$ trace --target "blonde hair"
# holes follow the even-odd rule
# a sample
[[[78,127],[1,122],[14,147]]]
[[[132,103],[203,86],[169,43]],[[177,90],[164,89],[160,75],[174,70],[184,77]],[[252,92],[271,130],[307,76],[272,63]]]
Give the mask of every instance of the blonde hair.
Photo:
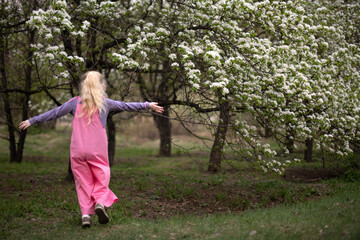
[[[104,79],[102,74],[96,71],[89,71],[84,74],[84,79],[81,84],[80,92],[80,96],[82,101],[82,112],[81,117],[87,112],[89,122],[88,123],[89,125],[91,121],[91,117],[98,109],[99,115],[106,109],[104,98],[107,96],[106,92],[106,83]]]

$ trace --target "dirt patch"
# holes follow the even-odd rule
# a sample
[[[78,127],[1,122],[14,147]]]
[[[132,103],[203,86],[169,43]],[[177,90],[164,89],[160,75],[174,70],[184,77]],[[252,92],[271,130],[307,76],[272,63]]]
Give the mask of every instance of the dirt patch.
[[[305,171],[289,171],[287,177],[291,176],[292,179],[301,179],[301,182],[294,183],[280,178],[267,178],[256,177],[248,178],[243,176],[239,178],[236,174],[244,175],[248,172],[227,172],[221,175],[217,175],[201,173],[193,176],[171,173],[161,173],[143,172],[139,170],[132,170],[126,171],[118,170],[112,172],[111,187],[112,191],[118,195],[120,201],[114,205],[112,211],[120,211],[121,215],[132,217],[155,219],[164,218],[176,215],[191,214],[201,215],[206,214],[236,212],[241,212],[247,209],[267,208],[286,203],[289,204],[316,198],[330,194],[332,190],[325,184],[312,182],[320,177],[315,173],[304,175]],[[57,196],[63,196],[64,205],[68,205],[69,199],[75,199],[76,195],[72,184],[64,183],[66,172],[62,173],[41,175],[33,174],[7,173],[0,174],[0,194],[5,198],[19,198],[26,199],[36,198],[35,190],[45,195],[51,193]],[[54,209],[59,209],[59,203],[48,207]],[[332,174],[322,175],[328,177]]]
[[[178,199],[171,199],[167,197],[163,197],[156,199],[143,198],[142,196],[132,198],[135,204],[128,209],[137,217],[154,219],[173,216],[175,215],[192,214],[198,215],[218,213],[241,212],[247,209],[266,208],[273,207],[285,203],[292,203],[317,198],[321,195],[327,195],[324,186],[311,186],[311,193],[304,193],[299,189],[294,191],[300,194],[298,195],[294,194],[282,195],[282,193],[254,192],[253,189],[242,189],[243,192],[220,188],[212,189],[209,191],[201,191],[195,196],[191,196]]]
[[[317,181],[329,179],[334,178],[341,176],[342,173],[340,171],[336,171],[332,169],[310,169],[294,168],[290,168],[285,171],[284,178],[285,179],[289,181],[296,182],[302,182],[306,183],[317,182]]]
[[[38,155],[32,155],[28,156],[24,156],[23,162],[38,163],[56,163],[60,162],[59,159],[58,159],[54,157],[50,157]],[[63,161],[65,160],[60,160]]]
[[[120,189],[112,189],[121,194],[118,199],[127,199],[127,201],[120,203],[128,215],[143,218],[157,219],[176,215],[189,214],[194,214],[199,215],[217,213],[241,212],[247,209],[267,208],[286,203],[289,204],[319,197],[330,194],[331,191],[327,185],[318,183],[300,183],[296,184],[283,181],[267,180],[260,180],[243,184],[238,182],[232,181],[231,177],[222,183],[215,180],[207,175],[200,176],[200,181],[194,180],[184,181],[175,177],[170,177],[170,179],[164,181],[164,175],[162,182],[150,177],[144,181],[133,178],[124,179],[118,176],[112,178],[112,182],[127,182],[125,186]]]
[[[16,195],[20,196],[27,195],[31,194],[35,188],[40,189],[44,192],[50,192],[55,185],[62,184],[67,184],[61,179],[63,175],[36,175],[32,174],[10,173],[12,174],[6,173],[2,173],[0,176],[0,195],[6,196],[7,195]]]

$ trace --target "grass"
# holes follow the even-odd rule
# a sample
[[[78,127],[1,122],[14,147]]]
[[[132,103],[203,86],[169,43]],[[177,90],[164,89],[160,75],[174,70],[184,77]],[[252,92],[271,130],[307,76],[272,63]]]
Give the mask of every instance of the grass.
[[[290,181],[286,178],[272,175],[263,175],[249,168],[246,163],[242,163],[242,171],[235,172],[225,168],[220,174],[209,174],[205,171],[207,160],[206,154],[200,154],[195,151],[189,155],[178,153],[169,158],[160,158],[156,156],[157,142],[139,144],[135,139],[129,139],[124,136],[118,136],[116,159],[112,172],[110,187],[119,197],[119,201],[109,209],[110,223],[104,226],[97,223],[97,219],[93,216],[93,226],[89,229],[81,229],[80,214],[74,184],[64,182],[67,169],[69,139],[67,130],[62,129],[53,131],[30,133],[27,142],[23,164],[10,164],[7,160],[7,150],[4,143],[0,141],[0,239],[191,239],[360,239],[360,196],[359,173],[355,170],[349,171],[341,177],[328,180],[304,181]]]
[[[62,198],[64,188],[55,186],[45,196],[41,190],[33,192],[29,195],[16,196],[16,198],[26,198],[26,201],[1,200],[1,213],[2,239],[80,239],[84,238],[95,239],[359,239],[360,235],[359,227],[360,219],[360,189],[358,183],[343,183],[342,190],[329,197],[323,198],[317,201],[309,201],[288,205],[283,205],[272,208],[248,210],[238,213],[209,214],[197,215],[191,214],[172,216],[154,220],[143,218],[125,216],[124,211],[131,203],[127,202],[125,197],[110,212],[111,222],[105,226],[94,223],[91,229],[80,230],[80,221],[77,212],[76,200],[70,190],[74,190],[69,185],[64,189],[72,196],[66,199]]]

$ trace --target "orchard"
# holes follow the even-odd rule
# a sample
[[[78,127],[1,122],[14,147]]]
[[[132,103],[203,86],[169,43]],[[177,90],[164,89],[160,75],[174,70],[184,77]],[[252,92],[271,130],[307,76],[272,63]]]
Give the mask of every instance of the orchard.
[[[224,152],[231,153],[234,159],[246,160],[267,171],[273,171],[281,174],[293,161],[303,161],[290,155],[298,148],[304,149],[304,160],[311,161],[314,149],[339,161],[358,150],[359,138],[359,99],[360,65],[359,44],[360,14],[358,1],[242,1],[238,0],[220,1],[151,1],[147,0],[119,1],[90,1],[41,1],[23,2],[23,9],[9,2],[3,3],[3,11],[13,14],[12,23],[8,22],[8,29],[22,26],[25,33],[15,31],[2,36],[2,43],[18,34],[32,34],[27,47],[29,54],[27,61],[29,79],[20,80],[14,89],[5,77],[10,71],[4,66],[2,72],[2,93],[3,105],[7,110],[6,121],[11,123],[11,104],[5,100],[12,94],[26,94],[23,109],[30,109],[33,95],[46,92],[47,100],[60,104],[67,98],[76,95],[82,73],[89,69],[95,69],[104,73],[113,93],[117,93],[124,100],[134,98],[158,101],[167,109],[163,116],[154,116],[161,138],[160,154],[171,155],[171,144],[170,117],[178,114],[176,105],[188,109],[191,120],[208,127],[213,134],[213,141],[209,161],[209,171],[215,172],[220,170]],[[128,96],[132,83],[140,88],[140,96]],[[275,150],[265,139],[270,136],[278,143]],[[20,12],[28,6],[28,12],[16,15],[16,11]],[[277,160],[279,155],[285,156],[285,160]],[[8,56],[9,61],[15,61],[15,57]],[[175,120],[186,121],[187,116]],[[9,134],[14,134],[10,123]],[[14,146],[15,137],[11,141]],[[6,51],[1,54],[6,57]]]

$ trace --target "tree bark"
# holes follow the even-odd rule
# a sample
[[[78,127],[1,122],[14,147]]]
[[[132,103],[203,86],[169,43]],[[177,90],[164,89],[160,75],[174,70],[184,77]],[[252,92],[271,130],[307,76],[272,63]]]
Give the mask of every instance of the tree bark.
[[[313,154],[313,146],[314,140],[309,138],[310,139],[306,139],[305,143],[304,160],[307,162],[312,162],[313,160],[312,156]]]
[[[269,127],[265,127],[265,136],[264,136],[266,139],[271,137],[272,135],[272,133]]]
[[[71,164],[70,155],[69,157],[68,172],[68,173],[65,179],[67,182],[74,182],[74,176],[71,168]]]
[[[108,145],[108,153],[109,165],[112,166],[114,162],[114,158],[116,142],[116,126],[114,121],[113,120],[113,114],[110,113],[108,116],[107,121],[107,127]]]
[[[22,113],[22,119],[23,121],[28,119],[29,117],[29,108],[30,94],[32,79],[32,74],[33,66],[31,62],[27,62],[27,64],[25,68],[24,81],[25,79],[25,95],[23,100]],[[22,163],[24,145],[27,134],[27,132],[28,131],[24,130],[20,132],[19,138],[17,146],[16,162],[20,163],[21,161]],[[35,36],[35,32],[30,30],[29,35],[29,40],[27,58],[28,61],[32,61],[31,60],[33,56],[33,52],[30,45],[34,43]]]
[[[221,167],[222,155],[223,149],[230,120],[230,111],[228,102],[223,102],[220,106],[220,110],[219,123],[216,131],[215,138],[211,151],[210,156],[208,168],[209,173],[210,172],[215,172],[213,173],[220,171]]]
[[[160,143],[159,156],[171,156],[171,125],[169,117],[169,106],[164,106],[164,111],[162,115],[163,116],[155,115],[154,116],[154,120],[159,131],[160,139]]]
[[[80,79],[78,78],[76,69],[69,61],[67,62],[66,63],[67,69],[70,69],[70,73],[71,83],[70,94],[75,97],[74,89],[79,90],[80,83]],[[65,52],[69,55],[73,55],[73,49],[69,31],[64,29],[61,33],[62,43],[63,41]],[[70,182],[74,181],[73,173],[71,167],[70,157],[69,156],[68,173],[65,179]]]
[[[16,148],[15,129],[13,123],[9,94],[5,91],[3,92],[2,93],[2,98],[4,106],[4,110],[6,118],[7,125],[8,127],[9,141],[10,157],[9,161],[12,162],[16,162]],[[2,86],[0,87],[4,90],[7,89],[7,78],[5,66],[6,60],[5,61],[6,55],[6,40],[4,36],[0,33],[0,62],[1,82]]]
[[[294,153],[294,136],[295,134],[293,130],[291,128],[290,130],[289,124],[286,124],[286,134],[285,145],[289,152],[290,153]]]

